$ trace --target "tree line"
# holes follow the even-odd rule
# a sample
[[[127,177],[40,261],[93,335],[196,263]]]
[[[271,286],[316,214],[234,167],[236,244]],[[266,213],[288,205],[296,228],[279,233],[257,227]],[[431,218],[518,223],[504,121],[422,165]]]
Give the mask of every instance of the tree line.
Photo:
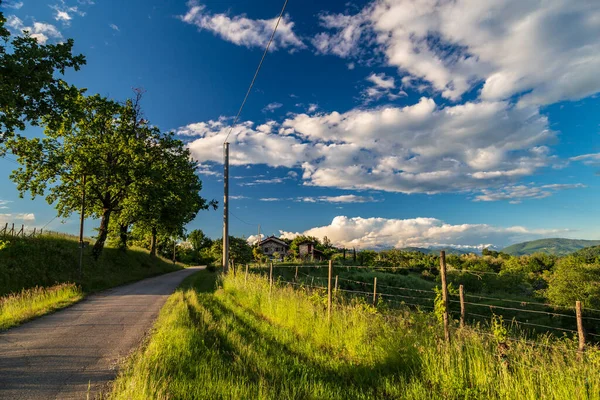
[[[151,254],[155,255],[159,238],[183,236],[185,224],[193,220],[199,211],[217,207],[217,202],[199,196],[203,184],[196,173],[197,165],[186,146],[171,132],[163,132],[145,118],[141,105],[143,90],[135,89],[132,98],[122,102],[99,95],[88,95],[85,90],[68,84],[63,78],[67,70],[78,70],[86,63],[85,56],[73,54],[73,39],[57,44],[41,44],[27,32],[15,36],[5,28],[6,18],[0,13],[0,155],[13,154],[21,166],[10,175],[22,198],[28,193],[32,198],[44,196],[47,202],[55,206],[59,217],[66,218],[83,210],[83,216],[100,220],[97,239],[92,250],[93,255],[98,259],[110,235],[123,250],[135,239],[148,241]],[[20,133],[29,126],[41,126],[44,130],[44,137],[26,137]]]

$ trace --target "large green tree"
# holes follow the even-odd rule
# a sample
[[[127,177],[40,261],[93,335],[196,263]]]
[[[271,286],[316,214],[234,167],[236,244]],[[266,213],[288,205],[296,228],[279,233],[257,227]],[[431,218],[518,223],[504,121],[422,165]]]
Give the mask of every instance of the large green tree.
[[[13,137],[16,131],[25,129],[27,124],[36,125],[43,119],[52,124],[54,120],[70,110],[80,91],[60,78],[69,69],[79,70],[85,63],[84,55],[73,55],[73,49],[74,41],[70,39],[63,43],[55,44],[42,44],[26,33],[22,35],[12,35],[5,27],[6,19],[0,11],[0,145],[8,138]],[[5,148],[0,148],[0,154],[4,154]]]
[[[28,139],[20,136],[7,143],[23,166],[12,173],[11,177],[16,183],[21,196],[28,192],[34,197],[45,194],[47,202],[56,206],[59,216],[66,218],[80,209],[84,176],[86,180],[85,189],[86,195],[85,216],[101,219],[98,235],[93,251],[95,258],[99,256],[106,240],[111,216],[122,209],[124,201],[130,194],[130,187],[145,168],[145,154],[148,141],[153,138],[143,136],[153,134],[152,130],[144,130],[135,124],[145,123],[134,119],[135,110],[131,102],[122,105],[98,95],[87,97],[79,95],[76,101],[75,112],[64,115],[60,124],[47,125],[45,132],[45,137]]]
[[[212,240],[205,235],[203,231],[199,229],[196,229],[191,231],[188,235],[187,239],[191,244],[194,250],[198,252],[205,248],[212,246]]]

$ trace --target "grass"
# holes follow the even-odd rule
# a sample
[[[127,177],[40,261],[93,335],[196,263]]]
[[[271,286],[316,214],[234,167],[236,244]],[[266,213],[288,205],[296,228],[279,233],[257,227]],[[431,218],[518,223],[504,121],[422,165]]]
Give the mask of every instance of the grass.
[[[407,310],[377,309],[356,299],[352,300],[336,297],[331,321],[327,321],[325,293],[300,290],[276,284],[271,293],[266,280],[252,273],[245,283],[243,274],[228,276],[215,284],[215,275],[205,271],[190,277],[168,301],[160,314],[153,333],[145,346],[132,356],[116,380],[110,398],[117,399],[365,399],[387,398],[410,399],[600,399],[600,352],[592,347],[581,361],[573,350],[577,346],[570,340],[557,341],[548,338],[539,346],[520,341],[499,344],[492,335],[483,335],[471,329],[453,329],[451,344],[443,343],[439,322],[430,314]]]
[[[72,304],[82,298],[87,294],[157,275],[181,269],[182,265],[173,263],[158,257],[151,257],[146,250],[134,248],[124,251],[107,246],[98,261],[91,256],[91,247],[85,248],[82,275],[79,274],[79,250],[77,238],[44,235],[33,238],[5,238],[0,245],[0,329],[5,329],[30,319]]]
[[[21,291],[21,292],[0,298],[0,329],[6,329],[24,322],[31,319],[70,305],[82,299],[83,295],[81,288],[74,284],[70,283],[63,283],[48,288],[38,287]]]

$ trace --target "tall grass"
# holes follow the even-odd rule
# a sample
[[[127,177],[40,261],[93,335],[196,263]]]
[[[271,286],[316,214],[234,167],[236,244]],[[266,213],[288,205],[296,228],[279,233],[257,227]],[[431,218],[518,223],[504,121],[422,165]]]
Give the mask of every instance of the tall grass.
[[[19,324],[30,319],[67,306],[79,301],[83,296],[81,288],[74,284],[70,283],[63,283],[48,288],[40,287],[23,290],[21,292],[0,298],[0,330],[5,329]]]
[[[0,247],[0,303],[3,307],[0,317],[0,329],[6,328],[53,310],[66,306],[82,298],[84,294],[90,293],[183,268],[180,264],[176,265],[159,257],[151,257],[146,250],[133,248],[124,251],[116,248],[106,247],[98,261],[91,256],[91,248],[85,248],[82,274],[79,273],[79,249],[76,237],[60,237],[43,235],[35,238],[11,237],[3,240]]]
[[[169,300],[161,312],[153,334],[145,346],[133,356],[116,381],[110,397],[118,399],[231,399],[373,399],[377,398],[430,399],[600,399],[600,352],[592,347],[580,361],[570,340],[557,341],[547,338],[545,344],[553,347],[537,346],[521,341],[499,344],[493,336],[483,335],[471,329],[454,329],[451,344],[443,342],[439,324],[433,315],[414,311],[377,309],[360,300],[336,298],[331,320],[327,319],[325,294],[276,285],[270,292],[268,281],[255,275],[223,278],[215,291],[214,275],[204,272],[191,277]]]

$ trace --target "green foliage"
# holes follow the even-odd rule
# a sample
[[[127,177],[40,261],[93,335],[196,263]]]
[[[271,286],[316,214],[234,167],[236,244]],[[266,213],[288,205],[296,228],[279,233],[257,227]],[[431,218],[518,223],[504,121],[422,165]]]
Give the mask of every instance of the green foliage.
[[[225,276],[215,291],[214,274],[202,272],[189,278],[183,287],[170,297],[147,344],[131,358],[118,377],[111,395],[113,399],[144,399],[153,398],[208,399],[218,398],[261,399],[545,399],[553,400],[597,399],[600,388],[598,349],[590,348],[585,362],[579,361],[572,343],[545,340],[543,350],[524,341],[511,341],[504,351],[504,359],[499,359],[497,342],[468,328],[454,334],[451,344],[440,346],[441,327],[431,315],[407,310],[389,310],[385,314],[363,302],[336,297],[331,320],[327,319],[322,295],[276,283],[271,293],[267,280],[251,274],[246,282],[242,274]],[[508,360],[511,368],[506,368],[504,360]]]
[[[191,244],[194,250],[200,252],[201,250],[212,246],[212,240],[204,234],[202,230],[198,229],[194,229],[188,234],[187,239]]]
[[[299,255],[298,249],[298,245],[305,242],[310,242],[315,243],[315,248],[316,248],[322,251],[324,250],[323,246],[319,240],[318,238],[312,236],[300,235],[299,235],[292,240],[290,244],[290,252],[296,257],[300,256]]]
[[[73,55],[72,51],[74,44],[72,38],[60,44],[41,44],[28,34],[13,37],[5,27],[6,19],[0,11],[0,75],[1,79],[0,92],[0,144],[9,138],[13,137],[17,130],[24,130],[27,124],[36,125],[43,119],[51,123],[55,120],[60,118],[63,113],[69,112],[72,106],[72,101],[80,92],[76,87],[70,86],[56,75],[64,75],[67,70],[71,69],[77,71],[85,62],[84,55]],[[5,150],[0,150],[1,155]]]
[[[9,328],[20,324],[26,321],[72,304],[80,300],[83,296],[81,288],[74,284],[70,283],[63,283],[50,287],[36,287],[29,289],[24,289],[20,292],[4,297],[0,297],[0,330]]]
[[[82,279],[79,279],[79,249],[76,237],[68,238],[49,236],[45,235],[37,238],[11,238],[9,243],[0,253],[0,296],[19,292],[24,289],[38,287],[49,287],[59,283],[73,282],[80,286],[84,292],[89,293],[156,275],[180,269],[181,265],[175,265],[161,258],[151,258],[147,251],[139,249],[132,249],[125,253],[109,246],[99,259],[95,260],[92,256],[90,248],[85,248]]]
[[[556,264],[551,274],[547,274],[548,288],[543,292],[554,305],[569,307],[574,307],[576,300],[582,301],[583,305],[592,308],[600,308],[600,265],[596,264],[584,264],[580,260],[573,256],[568,256],[559,260]]]
[[[596,240],[581,240],[557,238],[551,239],[543,239],[532,241],[515,244],[505,248],[501,252],[516,256],[537,253],[543,253],[561,256],[569,254],[585,247],[600,245],[600,241]]]
[[[237,264],[243,264],[251,262],[254,258],[252,247],[248,243],[246,239],[229,236],[229,254],[232,261]],[[211,256],[216,260],[222,260],[223,254],[222,256],[223,249],[222,242],[222,238],[214,241],[211,250]]]
[[[500,343],[506,342],[508,335],[508,330],[504,324],[504,320],[502,316],[500,316],[493,314],[491,322],[491,328],[492,334],[496,340]]]

